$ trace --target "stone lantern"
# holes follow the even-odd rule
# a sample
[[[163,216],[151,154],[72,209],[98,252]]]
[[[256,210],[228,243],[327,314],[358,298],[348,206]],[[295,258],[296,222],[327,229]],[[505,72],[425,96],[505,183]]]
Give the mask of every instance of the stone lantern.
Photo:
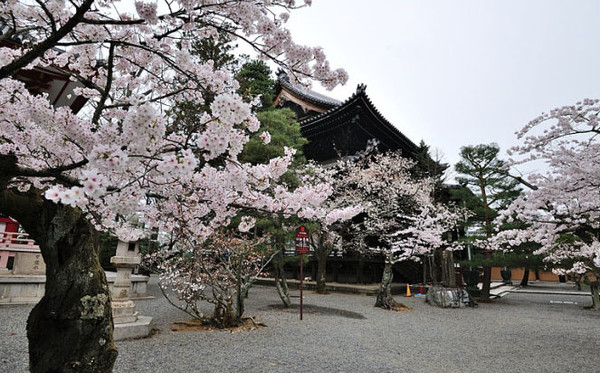
[[[131,299],[132,282],[131,279],[133,268],[140,264],[141,260],[139,253],[139,242],[125,242],[119,240],[116,251],[116,255],[111,258],[111,262],[115,265],[117,272],[112,294],[112,310],[114,326],[114,336],[115,340],[142,338],[150,334],[152,326],[152,318],[145,316],[139,316],[135,309],[135,304]]]

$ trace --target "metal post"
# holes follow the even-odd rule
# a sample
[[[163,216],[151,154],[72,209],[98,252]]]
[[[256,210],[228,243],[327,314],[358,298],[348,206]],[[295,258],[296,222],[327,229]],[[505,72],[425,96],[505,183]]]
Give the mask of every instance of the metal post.
[[[303,254],[300,254],[300,320],[303,320]]]

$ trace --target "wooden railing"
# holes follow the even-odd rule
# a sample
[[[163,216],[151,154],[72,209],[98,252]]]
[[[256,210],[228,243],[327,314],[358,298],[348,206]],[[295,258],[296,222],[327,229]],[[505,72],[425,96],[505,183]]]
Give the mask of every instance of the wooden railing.
[[[39,246],[35,244],[35,240],[28,238],[28,234],[24,233],[14,232],[0,232],[0,250],[8,250],[17,249],[14,251],[19,251],[18,249],[32,249],[39,250]]]

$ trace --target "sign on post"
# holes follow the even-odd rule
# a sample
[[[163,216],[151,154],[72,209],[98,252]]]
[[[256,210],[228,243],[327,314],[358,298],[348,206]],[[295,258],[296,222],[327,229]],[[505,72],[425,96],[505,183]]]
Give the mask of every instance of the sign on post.
[[[300,226],[296,231],[295,250],[297,255],[298,254],[307,254],[309,251],[309,236],[308,229],[304,226]]]

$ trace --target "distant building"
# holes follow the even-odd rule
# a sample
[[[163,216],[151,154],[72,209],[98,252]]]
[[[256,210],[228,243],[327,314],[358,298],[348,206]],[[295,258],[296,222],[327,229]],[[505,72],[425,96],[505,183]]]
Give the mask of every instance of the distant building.
[[[369,147],[376,145],[379,152],[400,150],[404,156],[412,157],[421,149],[388,121],[383,116],[377,109],[366,93],[366,85],[358,85],[356,92],[344,101],[339,101],[316,92],[291,84],[285,72],[280,71],[277,78],[278,82],[274,106],[291,109],[296,115],[302,134],[309,142],[302,148],[306,158],[325,164],[334,162],[341,157],[356,156]],[[327,261],[327,282],[372,283],[381,281],[384,263],[383,258],[378,255],[345,254],[334,252]],[[394,265],[394,281],[415,283],[422,281],[422,264],[407,261]],[[299,275],[295,266],[287,266],[288,273],[296,279]],[[314,279],[316,276],[316,260],[311,257],[310,270]]]
[[[322,163],[326,163],[336,160],[340,156],[351,156],[365,150],[373,139],[377,139],[379,151],[400,150],[404,155],[412,157],[420,148],[381,115],[366,93],[366,86],[362,84],[358,86],[356,92],[346,100],[342,102],[310,90],[306,90],[292,84],[285,72],[279,72],[277,92],[274,102],[275,107],[286,107],[295,112],[301,128],[301,133],[309,142],[303,149],[306,157]]]
[[[73,90],[77,87],[84,87],[80,82],[71,80],[71,74],[69,71],[50,66],[41,66],[39,65],[32,68],[19,70],[13,77],[18,80],[24,82],[28,91],[35,95],[42,94],[47,94],[49,102],[55,107],[69,106],[75,114],[85,105],[87,98],[73,94]],[[15,49],[20,48],[23,42],[22,35],[15,35],[11,34],[11,30],[7,23],[0,19],[0,48],[6,48]],[[56,52],[61,53],[62,51],[55,49]]]

